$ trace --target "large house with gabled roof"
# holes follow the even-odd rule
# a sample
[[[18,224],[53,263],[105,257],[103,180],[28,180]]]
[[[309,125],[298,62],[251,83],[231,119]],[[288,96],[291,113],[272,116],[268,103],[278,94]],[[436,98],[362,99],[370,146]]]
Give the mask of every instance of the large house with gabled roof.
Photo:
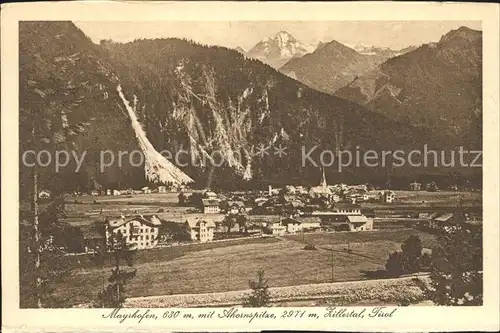
[[[192,242],[193,241],[206,242],[214,240],[214,231],[216,227],[215,223],[212,220],[203,218],[188,218],[185,222],[185,226],[191,237]]]
[[[137,249],[146,249],[155,247],[158,242],[159,231],[162,224],[159,218],[155,215],[147,216],[140,215],[130,217],[120,216],[119,218],[107,219],[106,222],[106,241],[111,237],[112,233],[120,233],[126,240],[127,244],[132,245]]]

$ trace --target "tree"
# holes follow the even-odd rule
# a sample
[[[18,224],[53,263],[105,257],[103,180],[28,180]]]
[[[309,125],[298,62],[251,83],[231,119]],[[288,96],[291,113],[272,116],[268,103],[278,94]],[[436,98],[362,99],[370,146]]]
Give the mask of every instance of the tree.
[[[270,294],[268,288],[267,280],[264,276],[264,271],[259,269],[257,281],[249,281],[249,285],[253,292],[244,300],[244,306],[249,307],[265,307],[269,305],[270,299]]]
[[[403,274],[403,253],[398,251],[392,252],[389,256],[385,265],[386,271],[389,275],[394,276],[398,276],[402,274]]]
[[[178,196],[178,205],[180,206],[184,206],[186,201],[186,197],[182,191]]]
[[[387,273],[393,276],[397,276],[402,274],[406,274],[413,273],[420,271],[421,266],[422,262],[422,244],[420,239],[418,236],[412,235],[405,240],[401,246],[402,251],[400,252],[397,251],[392,253],[389,257],[386,263],[386,269]]]
[[[227,233],[229,234],[231,229],[236,223],[236,216],[229,214],[230,215],[226,215],[223,221],[223,225],[227,227]]]
[[[55,283],[69,276],[71,272],[71,269],[68,261],[62,260],[64,253],[59,249],[58,245],[63,238],[62,228],[65,224],[58,221],[59,217],[64,214],[64,201],[56,198],[39,209],[37,204],[36,212],[37,228],[33,230],[33,225],[28,224],[24,219],[20,224],[19,229],[19,254],[20,260],[19,264],[20,272],[20,308],[66,307],[69,306],[69,300],[58,297],[54,294],[56,288]],[[30,216],[28,220],[34,217]]]
[[[98,81],[93,71],[81,70],[90,61],[99,62],[90,55],[86,57],[79,52],[75,53],[67,39],[63,38],[57,39],[53,38],[55,30],[65,31],[72,24],[67,22],[50,23],[44,22],[23,22],[19,27],[20,42],[19,47],[20,60],[19,65],[19,93],[20,97],[19,114],[19,148],[20,155],[29,150],[37,152],[44,150],[49,152],[52,157],[55,150],[73,150],[77,137],[89,127],[89,118],[82,119],[79,111],[95,109],[95,93],[104,76]],[[55,173],[47,168],[26,165],[20,162],[20,200],[30,202],[31,211],[30,218],[32,231],[28,232],[29,242],[21,251],[20,264],[22,272],[32,275],[21,278],[33,286],[23,286],[24,290],[32,290],[31,295],[36,298],[34,302],[26,300],[27,304],[42,308],[45,299],[49,298],[47,287],[49,280],[55,277],[53,273],[60,270],[58,260],[52,260],[48,258],[58,254],[52,243],[47,243],[52,236],[48,231],[45,235],[40,215],[41,207],[38,196],[40,188],[48,189],[57,198],[66,182],[61,181],[64,172]],[[52,214],[48,214],[50,224],[57,221],[57,217]],[[57,267],[49,267],[54,262]],[[42,263],[47,256],[48,262]],[[59,61],[52,61],[56,56]]]
[[[412,235],[401,245],[403,257],[403,271],[407,273],[414,273],[420,270],[421,261],[422,245],[421,241],[419,237],[414,235]]]
[[[23,223],[19,227],[20,238],[19,249],[19,254],[21,259],[19,263],[20,275],[20,308],[60,308],[69,307],[71,300],[60,297],[55,294],[56,288],[56,283],[70,276],[72,269],[68,261],[62,260],[63,253],[54,246],[50,237],[44,238],[43,243],[40,247],[40,253],[33,252],[31,235],[33,231],[31,227]],[[35,264],[38,257],[40,264],[37,268]]]
[[[126,239],[120,232],[117,233],[111,232],[111,236],[108,238],[106,246],[111,255],[111,258],[114,262],[114,267],[108,280],[108,285],[98,293],[98,299],[99,301],[96,307],[111,308],[117,308],[122,306],[126,298],[126,291],[125,286],[136,274],[137,269],[131,270],[121,268],[121,262],[124,261],[128,266],[132,266],[133,258],[136,250],[133,250],[131,245],[127,244]],[[98,260],[104,261],[105,252],[98,253]]]
[[[247,230],[248,226],[247,224],[248,220],[247,217],[243,214],[238,214],[236,218],[236,222],[238,225],[240,229],[241,232],[242,228],[246,234],[249,231]]]
[[[438,246],[433,249],[430,276],[430,286],[426,285],[420,285],[428,298],[438,305],[462,305],[467,306],[478,305],[482,305],[483,301],[483,281],[482,228],[480,227],[463,222],[445,229],[442,234],[438,236]]]

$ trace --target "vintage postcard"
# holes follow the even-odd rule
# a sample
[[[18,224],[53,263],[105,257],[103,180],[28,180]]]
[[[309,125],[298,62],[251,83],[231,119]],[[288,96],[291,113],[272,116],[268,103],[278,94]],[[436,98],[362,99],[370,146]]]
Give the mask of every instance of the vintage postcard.
[[[2,5],[2,307],[4,331],[143,330],[211,332],[307,329],[338,331],[410,331],[499,330],[499,8],[497,4],[432,3],[118,2],[56,2]]]

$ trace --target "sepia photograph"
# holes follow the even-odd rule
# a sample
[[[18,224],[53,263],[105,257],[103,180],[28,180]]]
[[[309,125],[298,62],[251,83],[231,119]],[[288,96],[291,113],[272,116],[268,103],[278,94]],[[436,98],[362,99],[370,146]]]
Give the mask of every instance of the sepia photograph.
[[[482,20],[342,19],[235,19],[229,17],[215,20],[114,20],[84,19],[18,20],[18,86],[10,85],[10,94],[18,90],[17,136],[8,142],[18,151],[15,161],[17,196],[10,196],[18,215],[8,217],[18,232],[11,252],[16,252],[18,309],[100,309],[99,318],[123,321],[157,320],[156,307],[164,319],[189,318],[174,309],[205,308],[205,319],[213,318],[210,309],[223,308],[216,318],[262,320],[315,317],[306,309],[327,308],[320,318],[391,318],[403,307],[484,307],[486,297],[484,224],[498,224],[497,216],[485,217],[486,159],[495,170],[499,162],[483,155],[486,133],[484,101],[485,44]],[[284,308],[278,318],[271,312],[247,313],[246,308]],[[142,312],[127,312],[127,308],[149,309]],[[498,187],[489,199],[498,199]]]

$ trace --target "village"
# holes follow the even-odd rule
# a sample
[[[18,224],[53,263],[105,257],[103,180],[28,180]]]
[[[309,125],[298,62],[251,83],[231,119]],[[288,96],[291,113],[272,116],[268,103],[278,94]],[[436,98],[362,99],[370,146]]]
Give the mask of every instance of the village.
[[[447,204],[441,207],[434,205],[425,205],[425,200],[418,202],[406,202],[403,206],[412,209],[397,209],[406,198],[396,195],[397,190],[371,189],[368,185],[328,184],[323,174],[322,182],[317,186],[307,188],[303,186],[289,186],[274,188],[269,184],[267,191],[220,193],[211,190],[197,191],[186,188],[169,188],[162,186],[152,189],[145,187],[140,190],[120,190],[91,191],[90,198],[105,198],[103,202],[133,197],[136,201],[119,202],[115,209],[106,213],[101,207],[97,214],[78,211],[77,223],[71,224],[70,240],[57,242],[60,249],[70,254],[94,253],[105,248],[112,235],[120,234],[132,248],[139,250],[181,245],[260,237],[279,237],[296,234],[344,232],[362,232],[402,228],[414,228],[434,232],[454,223],[454,207]],[[420,183],[414,182],[409,185],[409,193],[439,193],[435,183],[428,183],[423,191]],[[481,224],[480,214],[473,214],[478,210],[473,207],[466,216],[470,223]],[[144,207],[145,198],[157,198],[152,207]],[[76,193],[74,201],[68,204],[80,203],[81,194]],[[46,190],[39,193],[41,199],[51,196]],[[89,208],[99,207],[99,202],[95,199]]]

